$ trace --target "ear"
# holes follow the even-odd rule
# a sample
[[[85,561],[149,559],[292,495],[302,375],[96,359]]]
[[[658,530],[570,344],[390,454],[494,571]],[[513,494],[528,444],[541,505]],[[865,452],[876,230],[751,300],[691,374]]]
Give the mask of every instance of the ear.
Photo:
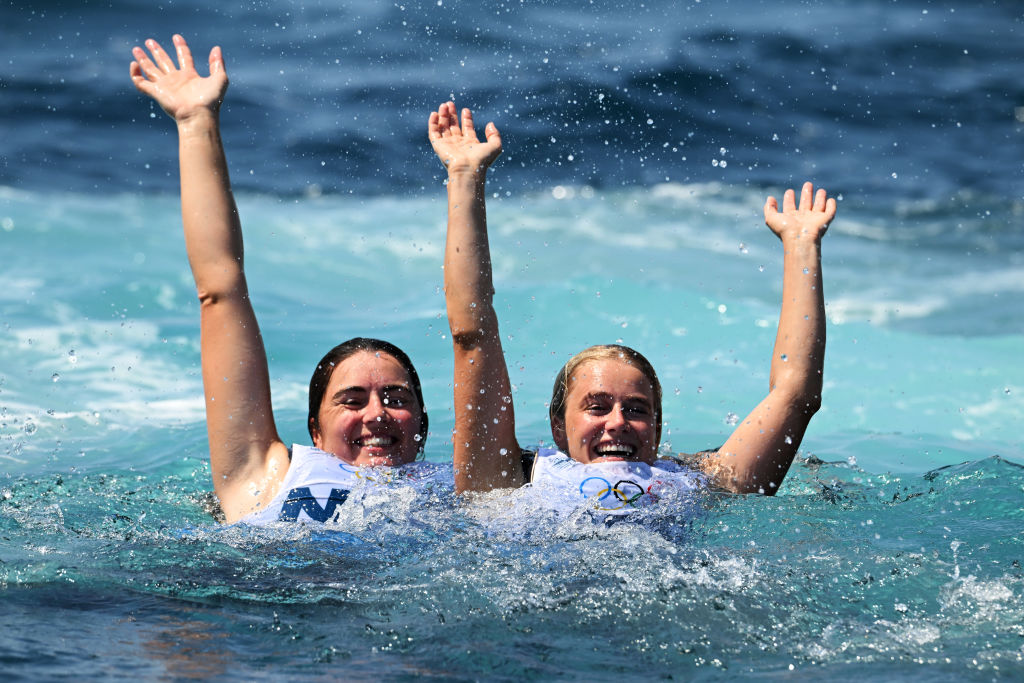
[[[568,454],[569,450],[568,445],[564,419],[558,418],[556,417],[551,419],[551,428],[553,439],[558,449],[564,453]]]
[[[310,421],[310,430],[314,447],[321,450],[322,440],[323,442],[321,433],[317,425],[315,420],[311,418]]]

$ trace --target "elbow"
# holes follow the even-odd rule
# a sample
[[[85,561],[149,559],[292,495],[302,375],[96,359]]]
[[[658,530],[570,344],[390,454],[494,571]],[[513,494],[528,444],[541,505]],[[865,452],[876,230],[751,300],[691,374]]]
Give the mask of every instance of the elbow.
[[[201,309],[209,308],[214,306],[222,300],[222,296],[213,290],[205,288],[197,288],[197,296],[199,300]]]
[[[451,325],[451,331],[452,343],[455,348],[466,351],[478,349],[485,339],[485,334],[484,330],[478,327],[460,326]]]
[[[823,385],[820,373],[811,377],[780,374],[776,379],[769,391],[780,394],[784,397],[786,402],[792,409],[809,417],[818,412],[822,405],[822,393]]]
[[[815,414],[820,410],[822,405],[821,393],[819,389],[818,391],[805,393],[798,396],[794,402],[795,408],[809,418]]]
[[[497,338],[498,331],[496,317],[493,312],[484,311],[481,316],[449,316],[449,324],[453,345],[456,349],[469,350],[476,349],[490,341]]]
[[[248,297],[246,284],[243,277],[230,282],[197,283],[197,296],[199,300],[201,310],[210,308],[227,301],[243,300]]]

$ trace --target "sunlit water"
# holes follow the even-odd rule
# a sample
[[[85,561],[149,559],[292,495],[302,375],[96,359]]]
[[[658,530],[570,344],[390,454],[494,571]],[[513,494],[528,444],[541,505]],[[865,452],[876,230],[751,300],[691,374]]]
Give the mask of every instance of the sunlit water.
[[[128,1],[74,15],[60,4],[21,12],[3,54],[14,75],[0,104],[8,118],[0,204],[2,334],[0,342],[0,673],[9,678],[314,677],[482,679],[756,678],[986,680],[1024,676],[1024,452],[1020,428],[1024,421],[1024,242],[1018,83],[1006,75],[1020,64],[1019,17],[1002,5],[950,12],[922,3],[817,6],[786,2],[752,14],[719,4],[619,6],[508,4],[494,12],[457,5],[470,18],[455,26],[446,3],[384,9],[266,2],[239,10],[168,12]],[[305,385],[324,350],[355,334],[384,337],[406,348],[419,368],[431,420],[426,459],[451,460],[451,353],[440,286],[445,204],[437,165],[422,139],[426,107],[453,90],[502,125],[507,151],[492,173],[489,213],[497,298],[523,444],[545,443],[550,380],[567,357],[589,343],[623,341],[650,356],[665,388],[665,451],[716,447],[765,392],[780,296],[781,248],[759,217],[765,195],[810,176],[841,196],[840,214],[822,244],[829,325],[824,404],[779,495],[668,501],[609,525],[582,510],[555,516],[533,492],[498,493],[464,506],[443,489],[420,497],[402,488],[353,494],[330,526],[221,527],[208,514],[209,470],[198,359],[198,308],[180,234],[170,126],[129,90],[126,45],[178,21],[191,39],[224,43],[232,79],[224,125],[245,230],[250,288],[267,344],[278,427],[286,441],[305,442]],[[387,127],[371,130],[355,120],[368,100]],[[464,51],[464,65],[429,61],[451,43]],[[750,93],[768,82],[779,103]],[[582,44],[563,39],[584,27]]]

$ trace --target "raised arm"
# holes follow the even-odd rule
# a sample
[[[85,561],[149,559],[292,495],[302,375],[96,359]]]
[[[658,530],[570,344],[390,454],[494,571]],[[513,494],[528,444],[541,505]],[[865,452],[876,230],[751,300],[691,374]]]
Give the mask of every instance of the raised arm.
[[[705,462],[705,468],[722,488],[740,493],[762,493],[773,495],[781,484],[796,453],[810,419],[820,407],[826,335],[820,252],[821,240],[836,212],[836,203],[820,188],[815,196],[812,183],[804,183],[798,207],[793,190],[785,192],[781,213],[774,196],[767,199],[764,209],[766,223],[781,240],[784,249],[783,296],[779,325],[772,356],[768,394],[740,424],[719,451]]]
[[[152,58],[140,47],[135,47],[129,73],[137,89],[155,100],[176,122],[178,130],[182,213],[187,253],[201,305],[201,358],[213,483],[228,522],[235,521],[271,500],[288,467],[287,449],[279,438],[273,421],[266,355],[253,309],[249,300],[243,266],[242,234],[219,131],[219,108],[229,84],[220,47],[214,47],[209,54],[210,76],[203,78],[197,73],[188,45],[179,34],[173,37],[178,66],[154,39],[145,41]]]
[[[487,168],[501,153],[501,137],[493,123],[487,123],[484,142],[478,141],[470,109],[462,109],[461,125],[453,102],[447,102],[429,116],[428,133],[432,146],[448,170],[448,223],[444,270],[445,295],[454,353],[454,399],[455,407],[454,464],[457,491],[485,491],[497,488],[520,486],[523,482],[519,448],[515,438],[514,411],[509,377],[499,334],[497,316],[493,306],[493,282],[486,223],[485,190]]]

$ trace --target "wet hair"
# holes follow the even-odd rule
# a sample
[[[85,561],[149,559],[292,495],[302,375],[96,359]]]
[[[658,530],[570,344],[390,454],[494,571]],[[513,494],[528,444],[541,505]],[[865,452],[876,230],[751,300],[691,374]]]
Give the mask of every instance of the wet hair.
[[[319,411],[330,380],[336,367],[351,356],[363,351],[375,354],[386,354],[394,358],[403,368],[409,376],[411,387],[420,406],[421,416],[419,431],[419,450],[423,451],[428,429],[428,418],[424,404],[420,379],[408,355],[395,345],[385,341],[372,338],[357,337],[348,340],[332,348],[318,363],[311,378],[309,388],[309,408],[307,426],[311,439],[315,429],[319,429]]]
[[[660,444],[662,428],[662,389],[653,366],[641,353],[627,346],[612,344],[592,346],[576,354],[565,364],[556,376],[549,408],[549,417],[553,428],[556,420],[565,423],[566,403],[571,383],[574,379],[579,368],[587,362],[597,360],[616,360],[632,365],[641,371],[649,381],[653,389],[656,432],[656,445]]]

